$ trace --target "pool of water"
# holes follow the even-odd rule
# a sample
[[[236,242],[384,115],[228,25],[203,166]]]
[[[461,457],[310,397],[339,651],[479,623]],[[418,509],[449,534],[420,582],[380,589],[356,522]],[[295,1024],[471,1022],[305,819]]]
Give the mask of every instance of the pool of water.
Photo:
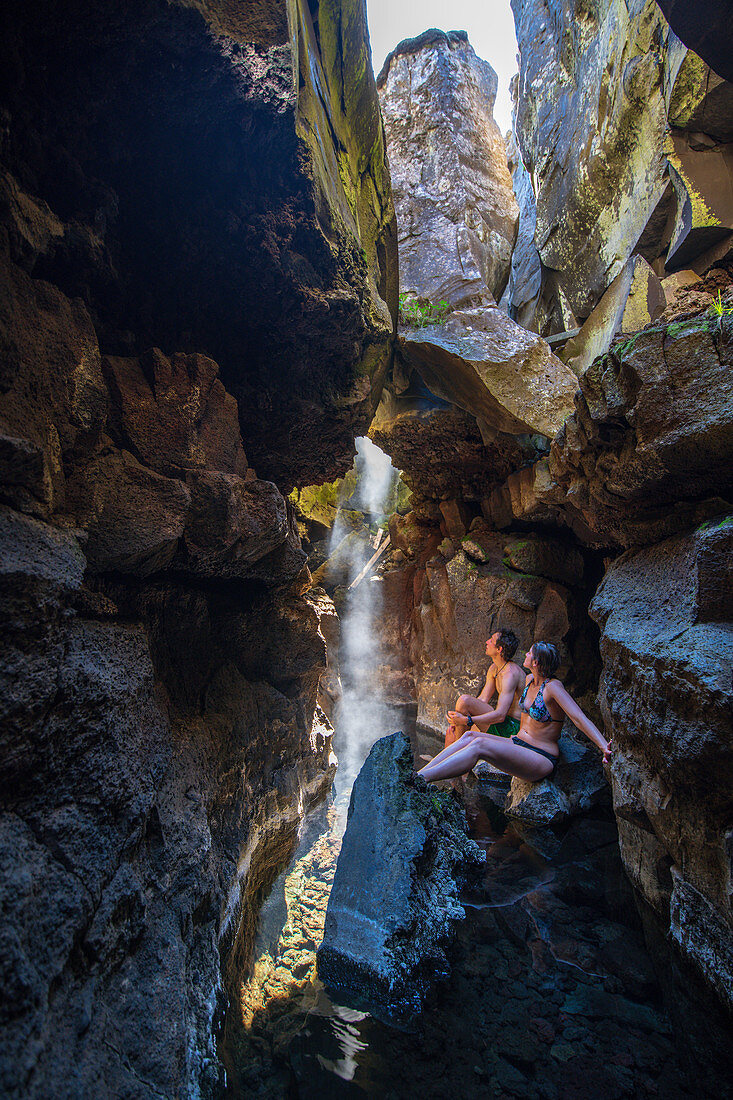
[[[692,978],[682,975],[650,917],[638,909],[620,861],[615,823],[610,811],[600,810],[559,829],[521,836],[471,789],[466,794],[467,815],[473,834],[486,851],[486,871],[481,883],[463,898],[467,917],[458,933],[451,979],[434,989],[421,1013],[398,1029],[330,998],[316,975],[315,960],[343,829],[347,794],[309,814],[296,853],[262,907],[252,966],[241,982],[238,1003],[231,1007],[225,1050],[229,1096],[316,1098],[361,1097],[395,1098],[473,1096],[577,1098],[729,1096],[729,1026],[714,1006],[704,1007]]]

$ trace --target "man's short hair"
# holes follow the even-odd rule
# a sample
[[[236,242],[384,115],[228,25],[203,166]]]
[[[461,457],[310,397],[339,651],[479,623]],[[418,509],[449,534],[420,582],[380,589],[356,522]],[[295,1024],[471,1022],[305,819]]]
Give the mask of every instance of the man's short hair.
[[[500,649],[505,660],[508,661],[512,659],[519,645],[519,639],[513,631],[501,629],[499,635],[496,645]]]

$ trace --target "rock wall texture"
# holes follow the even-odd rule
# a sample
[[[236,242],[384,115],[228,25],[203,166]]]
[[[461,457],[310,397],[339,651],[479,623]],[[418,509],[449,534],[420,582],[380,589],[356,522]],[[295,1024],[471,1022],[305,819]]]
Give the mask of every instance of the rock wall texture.
[[[330,784],[330,725],[319,707],[319,684],[336,618],[331,600],[307,591],[309,580],[293,511],[282,490],[337,474],[350,465],[354,433],[372,417],[388,361],[397,295],[394,216],[363,10],[359,4],[228,5],[150,0],[114,11],[99,3],[56,5],[36,0],[8,14],[0,52],[0,348],[0,601],[2,605],[0,870],[3,1046],[0,1091],[7,1097],[209,1095],[221,1082],[213,1020],[229,979],[221,958],[241,964],[252,938],[243,893],[262,889],[295,835],[302,810]]]
[[[733,779],[733,745],[731,741],[731,642],[733,638],[733,526],[730,516],[638,552],[630,551],[612,564],[592,603],[592,613],[603,629],[601,644],[604,662],[599,699],[616,747],[612,769],[613,794],[624,863],[631,879],[663,919],[673,937],[730,1009],[733,984],[733,914],[731,910],[731,830],[729,793]]]
[[[340,473],[350,466],[353,430],[366,428],[378,398],[397,298],[395,225],[381,120],[370,66],[364,14],[359,6],[295,4],[288,24],[284,1],[239,11],[230,6],[148,1],[111,19],[101,6],[69,3],[60,26],[55,6],[35,0],[15,12],[3,41],[3,109],[9,122],[3,138],[3,206],[12,256],[28,273],[54,283],[68,296],[86,302],[106,353],[128,356],[158,345],[165,353],[203,351],[220,364],[224,384],[238,399],[244,440],[258,472],[285,487],[324,480],[329,464]],[[278,431],[272,432],[270,419],[277,395]]]
[[[438,304],[442,299],[455,308],[499,301],[507,283],[517,223],[517,209],[507,165],[504,141],[492,116],[498,80],[492,67],[476,55],[464,32],[429,30],[417,38],[404,41],[388,56],[378,79],[388,145],[399,231],[400,289],[404,294]]]
[[[691,265],[703,271],[716,258],[730,251],[731,234],[730,87],[674,35],[654,0],[607,0],[590,4],[568,3],[563,0],[512,0],[521,60],[515,95],[515,122],[521,161],[513,159],[515,185],[523,207],[522,248],[515,254],[512,307],[515,316],[545,335],[574,329],[585,320],[634,252],[640,253],[662,275]],[[534,226],[528,210],[527,177],[532,181],[536,206]],[[542,272],[541,286],[537,287],[536,268],[539,260]]]
[[[631,878],[681,949],[725,1003],[730,982],[729,822],[726,815],[730,746],[723,688],[730,680],[727,539],[733,502],[731,355],[730,196],[731,86],[676,37],[653,2],[572,4],[553,0],[514,0],[521,68],[514,88],[517,136],[507,151],[521,214],[509,289],[513,321],[488,301],[400,327],[394,369],[370,433],[401,469],[412,491],[412,512],[391,520],[392,552],[381,574],[398,607],[384,631],[391,650],[409,647],[411,666],[402,683],[416,698],[419,729],[438,744],[446,711],[460,692],[478,690],[485,674],[484,641],[499,626],[512,626],[523,646],[543,637],[560,643],[565,681],[575,694],[595,693],[600,673],[600,721],[618,746],[612,781],[624,860]],[[568,740],[571,762],[555,784],[494,786],[493,800],[525,826],[558,819],[605,795],[597,757]],[[409,163],[398,140],[394,173],[412,197],[435,152],[410,145]],[[423,38],[387,66],[386,89],[430,50],[436,69],[449,45]],[[415,231],[401,239],[412,270],[430,266],[435,244]],[[387,134],[409,132],[407,110]],[[601,640],[586,614],[595,590],[593,615],[603,631]],[[534,342],[527,328],[549,337]]]

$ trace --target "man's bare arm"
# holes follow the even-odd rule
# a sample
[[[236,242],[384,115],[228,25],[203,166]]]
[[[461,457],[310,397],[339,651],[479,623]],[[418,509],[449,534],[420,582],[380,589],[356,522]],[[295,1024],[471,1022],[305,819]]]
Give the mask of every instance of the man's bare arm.
[[[487,703],[491,700],[496,692],[496,666],[492,663],[488,670],[484,686],[477,698]]]
[[[495,709],[488,708],[485,712],[470,716],[470,723],[493,724],[501,722],[506,718],[511,707],[515,692],[515,688],[513,682],[507,682],[499,696]],[[467,721],[468,717],[456,711],[450,711],[447,716],[452,725],[460,725],[462,721]]]

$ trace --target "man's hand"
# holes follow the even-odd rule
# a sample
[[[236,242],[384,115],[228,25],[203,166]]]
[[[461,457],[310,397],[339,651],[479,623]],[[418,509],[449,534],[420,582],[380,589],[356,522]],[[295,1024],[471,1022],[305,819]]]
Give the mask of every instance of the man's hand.
[[[471,716],[467,716],[461,712],[455,711],[449,711],[446,716],[451,725],[455,726],[456,725],[466,724],[467,727],[471,725],[473,720]]]
[[[607,764],[610,766],[611,762],[612,744],[611,740],[607,744],[606,748],[603,752],[603,761],[604,765]]]

